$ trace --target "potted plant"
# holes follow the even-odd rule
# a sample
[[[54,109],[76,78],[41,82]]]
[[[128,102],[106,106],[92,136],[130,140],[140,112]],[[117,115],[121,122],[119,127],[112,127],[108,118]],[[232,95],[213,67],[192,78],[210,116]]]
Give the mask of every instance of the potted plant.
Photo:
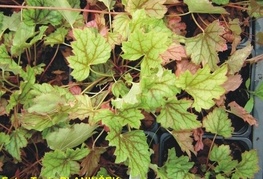
[[[231,144],[216,142],[223,138],[230,138],[235,131],[231,115],[237,116],[242,124],[250,126],[257,125],[257,121],[250,113],[254,105],[250,94],[262,97],[261,87],[251,92],[249,86],[250,75],[246,73],[253,63],[257,62],[260,58],[253,57],[251,18],[261,16],[261,3],[255,0],[245,1],[213,0],[163,0],[159,1],[105,0],[89,0],[85,1],[69,0],[48,1],[44,0],[27,0],[22,2],[14,1],[0,5],[2,12],[0,16],[0,33],[1,37],[0,54],[1,82],[0,94],[1,98],[0,143],[1,147],[0,164],[0,176],[24,178],[31,177],[56,178],[54,177],[148,178],[251,178],[259,171],[257,150],[245,147],[237,160],[231,153]],[[160,136],[166,134],[173,136],[181,153],[168,149],[166,160],[160,163]],[[228,94],[241,91],[245,99],[241,104]],[[199,166],[194,158],[206,150],[206,162]],[[210,142],[204,142],[204,134],[210,136]]]

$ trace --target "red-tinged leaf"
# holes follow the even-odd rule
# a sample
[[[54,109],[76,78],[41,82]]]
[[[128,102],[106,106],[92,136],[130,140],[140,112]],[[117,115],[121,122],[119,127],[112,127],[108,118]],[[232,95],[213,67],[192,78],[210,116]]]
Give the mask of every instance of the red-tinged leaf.
[[[196,156],[196,151],[194,149],[193,143],[192,132],[190,131],[182,131],[178,132],[176,131],[172,131],[171,133],[181,148],[182,151],[186,152],[189,157],[191,157],[191,152],[195,154]]]
[[[187,54],[191,56],[191,58],[192,62],[193,62],[198,65],[198,64],[202,63],[203,65],[208,64],[212,71],[218,68],[217,63],[219,62],[219,58],[217,52],[219,51],[223,51],[227,49],[227,47],[225,39],[221,37],[225,32],[225,31],[224,27],[220,24],[218,20],[215,20],[214,22],[208,25],[204,32],[194,37],[193,37],[186,39],[186,50]]]
[[[229,76],[226,82],[222,85],[226,92],[226,93],[230,91],[234,91],[240,86],[242,82],[242,78],[241,75],[237,74],[238,75],[233,75]]]
[[[258,125],[258,124],[257,120],[242,107],[234,101],[228,104],[228,106],[229,106],[231,110],[231,114],[232,113],[241,118],[246,122],[247,122],[251,125],[259,126]]]
[[[175,71],[176,76],[181,76],[179,75],[183,73],[187,70],[191,72],[191,74],[195,74],[200,67],[200,65],[197,65],[193,63],[186,59],[184,59],[180,61],[177,61],[176,66],[176,73]]]
[[[204,145],[202,139],[204,132],[202,129],[203,128],[198,128],[194,130],[193,131],[193,135],[194,139],[196,142],[195,146],[194,148],[197,153],[198,151],[203,149],[204,147]]]
[[[80,176],[86,175],[84,176],[90,176],[94,175],[94,173],[99,166],[99,162],[101,154],[105,152],[106,150],[105,148],[99,147],[95,147],[94,149],[90,150],[89,154],[82,160],[81,165]]]
[[[185,50],[185,48],[181,45],[176,43],[172,43],[165,52],[161,54],[162,62],[163,66],[164,65],[170,62],[171,61],[176,60],[180,61],[182,58],[186,58],[187,56]]]

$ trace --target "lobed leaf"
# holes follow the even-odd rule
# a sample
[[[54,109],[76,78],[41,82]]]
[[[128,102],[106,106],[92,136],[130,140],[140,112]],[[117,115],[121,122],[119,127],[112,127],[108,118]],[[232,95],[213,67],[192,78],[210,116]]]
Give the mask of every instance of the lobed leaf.
[[[57,44],[61,44],[64,43],[66,35],[67,35],[68,31],[68,30],[63,27],[59,27],[61,28],[57,28],[55,31],[44,38],[44,44],[46,45],[50,45],[52,47]]]
[[[231,151],[229,145],[222,145],[218,146],[214,145],[211,151],[209,158],[211,160],[217,162],[218,165],[216,166],[214,170],[219,173],[219,172],[223,172],[227,174],[228,173],[232,171],[236,167],[238,163],[237,161],[232,159],[231,155]]]
[[[184,0],[184,3],[186,3],[188,7],[189,11],[189,12],[194,13],[202,13],[219,14],[227,14],[227,12],[223,7],[219,7],[213,6],[211,2],[208,0]]]
[[[150,0],[152,1],[144,0],[127,0],[127,3],[126,8],[127,12],[132,13],[136,11],[138,9],[145,9],[146,13],[151,17],[155,17],[156,18],[161,19],[167,11],[167,8],[164,6],[165,0]]]
[[[193,37],[189,38],[186,39],[186,53],[191,56],[191,61],[196,64],[199,65],[201,62],[203,66],[204,65],[208,64],[212,71],[213,71],[218,68],[217,63],[219,62],[219,58],[217,52],[218,51],[223,51],[227,49],[226,40],[221,37],[225,32],[224,27],[220,24],[218,20],[215,20],[215,21],[208,25],[204,31],[204,32]],[[205,7],[200,6],[203,8]]]
[[[168,70],[158,70],[160,71],[156,74],[145,76],[142,77],[140,82],[141,90],[141,97],[140,95],[141,100],[141,104],[140,104],[144,109],[149,110],[154,110],[159,107],[160,107],[165,104],[166,99],[175,95],[181,91],[176,87],[176,79],[174,75]]]
[[[3,71],[7,71],[11,72],[15,74],[17,74],[21,73],[22,68],[21,67],[21,66],[16,63],[10,56],[8,53],[8,52],[5,45],[3,44],[1,44],[0,47],[0,69]]]
[[[94,130],[99,126],[93,125],[95,126],[91,126],[88,124],[81,123],[79,124],[74,124],[69,127],[63,128],[61,128],[57,131],[49,133],[46,137],[47,143],[50,148],[54,150],[65,150],[69,148],[73,148],[83,143],[83,142],[94,134]]]
[[[206,116],[203,120],[203,127],[205,127],[207,132],[211,132],[215,134],[220,135],[227,138],[230,137],[233,131],[233,129],[231,126],[231,121],[228,117],[228,115],[224,109],[220,108],[216,108]]]
[[[83,158],[89,154],[89,150],[86,148],[78,148],[74,150],[69,148],[68,147],[66,151],[57,150],[49,152],[46,152],[45,155],[42,160],[42,164],[43,166],[40,175],[42,177],[53,177],[51,178],[57,177],[61,177],[61,176],[65,177],[69,177],[74,174],[78,174],[80,167],[79,163],[77,161]]]
[[[0,146],[5,145],[7,145],[10,141],[10,136],[9,135],[4,133],[5,132],[0,132]]]
[[[226,75],[227,71],[227,66],[225,65],[214,71],[211,75],[209,65],[205,65],[204,68],[200,69],[194,74],[192,74],[188,71],[187,71],[180,75],[176,83],[177,87],[181,88],[191,95],[194,99],[193,107],[198,111],[201,111],[202,107],[204,109],[208,109],[214,105],[215,103],[213,99],[219,99],[221,95],[223,95],[225,92],[224,88],[221,86],[227,79]]]
[[[175,131],[188,130],[195,129],[199,127],[201,127],[201,123],[197,120],[197,116],[187,110],[192,106],[192,101],[183,99],[182,100],[178,100],[175,98],[171,98],[166,102],[164,106],[162,106],[160,114],[157,116],[157,120],[163,127],[167,128],[171,128],[175,130]]]
[[[27,131],[22,129],[17,129],[13,131],[12,132],[9,136],[10,136],[10,139],[8,143],[6,143],[5,148],[12,156],[15,159],[19,161],[21,161],[21,148],[26,147],[28,142],[27,139],[28,138],[32,135]]]
[[[138,176],[141,178],[145,178],[148,171],[149,166],[150,162],[150,154],[149,147],[146,141],[147,141],[146,135],[145,135],[143,131],[139,130],[130,131],[123,134],[119,133],[119,128],[113,128],[112,126],[111,130],[106,138],[109,142],[110,147],[111,146],[115,146],[116,148],[114,154],[116,158],[115,162],[118,163],[127,161],[130,174],[132,177]]]
[[[67,58],[69,62],[69,66],[74,69],[72,73],[71,74],[76,80],[81,81],[85,79],[89,76],[90,72],[91,65],[95,65],[99,64],[104,63],[109,59],[110,55],[111,47],[101,35],[92,31],[91,29],[87,28],[86,28],[82,30],[78,29],[74,29],[73,32],[74,36],[76,40],[71,44],[72,46],[74,55]]]
[[[244,151],[246,152],[242,153],[241,158],[242,158],[241,162],[239,162],[235,169],[235,172],[232,177],[233,179],[244,178],[253,178],[254,176],[259,170],[258,161],[259,163],[258,155],[256,150],[252,150],[248,151]]]

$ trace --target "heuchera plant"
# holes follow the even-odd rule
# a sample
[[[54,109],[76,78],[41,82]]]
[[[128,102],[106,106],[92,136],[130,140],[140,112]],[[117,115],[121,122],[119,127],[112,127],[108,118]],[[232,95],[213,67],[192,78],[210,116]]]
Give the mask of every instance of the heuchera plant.
[[[249,24],[250,18],[263,16],[261,2],[254,0],[245,1],[213,0],[88,0],[82,4],[77,0],[26,0],[21,6],[1,5],[1,8],[14,8],[0,14],[0,33],[1,37],[0,54],[1,83],[0,92],[1,99],[0,112],[0,143],[1,149],[0,172],[7,163],[20,166],[14,173],[20,177],[39,176],[43,177],[96,176],[117,176],[118,167],[124,168],[128,175],[147,179],[147,174],[151,169],[157,178],[165,179],[170,178],[252,178],[259,169],[257,151],[251,150],[243,153],[240,161],[232,159],[230,146],[212,144],[207,155],[207,163],[202,169],[202,173],[193,171],[194,163],[192,157],[202,150],[202,134],[206,132],[226,138],[230,138],[234,130],[228,115],[230,113],[238,116],[251,125],[257,125],[257,121],[250,114],[253,104],[253,95],[263,99],[262,85],[254,91],[249,91],[249,81],[246,89],[251,97],[245,108],[234,101],[226,104],[225,97],[228,92],[237,90],[243,80],[239,73],[243,66],[257,62],[260,58],[250,58],[253,47],[249,42],[239,48],[244,30]],[[148,144],[147,136],[142,127],[142,122],[151,117],[159,124],[161,128],[174,136],[185,155],[177,156],[175,150],[169,150],[167,160],[161,168],[150,157],[158,152]],[[231,17],[230,9],[246,13],[247,17]],[[226,59],[220,59],[218,55],[231,47],[231,52]],[[65,65],[64,71],[51,68],[53,64]],[[105,154],[114,154],[111,159],[106,159]],[[184,21],[185,16],[191,23]]]

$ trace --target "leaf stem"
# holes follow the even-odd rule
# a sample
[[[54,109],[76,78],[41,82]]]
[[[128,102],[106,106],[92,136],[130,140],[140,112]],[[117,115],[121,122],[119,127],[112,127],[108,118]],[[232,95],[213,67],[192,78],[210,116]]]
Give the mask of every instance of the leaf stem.
[[[210,156],[212,148],[213,148],[217,134],[214,135],[210,148],[209,149],[209,150],[206,163],[206,168],[208,165]]]
[[[97,136],[92,145],[92,149],[94,150],[95,146],[95,144],[99,138],[104,132],[106,130],[103,129],[98,136]]]
[[[191,14],[192,17],[195,23],[204,34],[204,30],[196,20],[193,14]]]

